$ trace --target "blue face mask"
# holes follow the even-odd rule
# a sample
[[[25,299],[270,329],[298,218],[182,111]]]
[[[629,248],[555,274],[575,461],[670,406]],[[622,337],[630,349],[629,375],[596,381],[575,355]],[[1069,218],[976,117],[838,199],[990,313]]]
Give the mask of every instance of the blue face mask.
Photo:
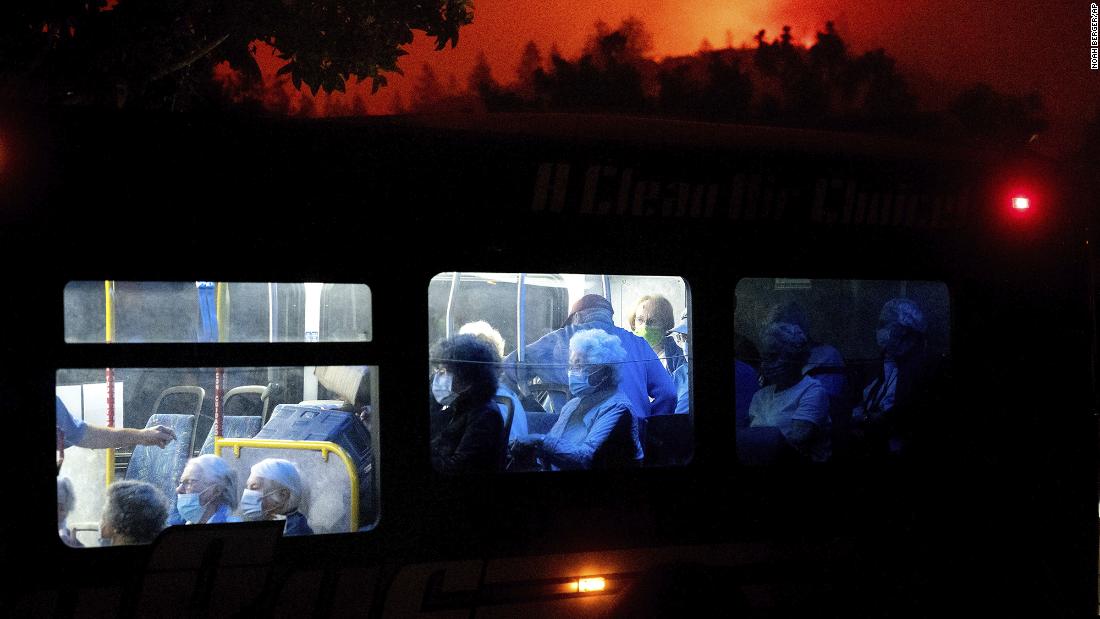
[[[606,373],[599,370],[607,368],[597,368],[592,370],[582,369],[572,369],[568,371],[569,386],[571,393],[576,397],[582,397],[590,394],[594,392],[607,380]],[[596,376],[599,371],[600,375]]]
[[[177,508],[181,516],[189,523],[199,523],[204,513],[205,509],[200,500],[200,493],[190,493],[186,494],[177,494]]]
[[[589,384],[588,379],[588,372],[581,370],[571,370],[568,372],[569,386],[570,390],[574,397],[582,397],[594,391],[595,387]]]

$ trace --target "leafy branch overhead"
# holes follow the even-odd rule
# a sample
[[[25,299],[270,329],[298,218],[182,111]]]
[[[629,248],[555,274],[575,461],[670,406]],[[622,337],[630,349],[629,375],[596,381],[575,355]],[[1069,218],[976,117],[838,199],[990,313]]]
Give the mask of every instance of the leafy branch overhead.
[[[78,101],[155,106],[160,101],[209,88],[211,69],[224,60],[248,82],[260,80],[260,69],[254,57],[256,41],[270,44],[286,63],[280,70],[300,88],[303,84],[312,91],[343,92],[349,79],[371,80],[374,91],[386,84],[386,73],[402,73],[397,64],[416,29],[435,39],[437,50],[458,44],[460,28],[472,22],[472,0],[146,0],[58,0],[48,3],[37,0],[6,0],[0,8],[0,77],[21,77],[29,83],[46,84],[43,94],[49,101]]]

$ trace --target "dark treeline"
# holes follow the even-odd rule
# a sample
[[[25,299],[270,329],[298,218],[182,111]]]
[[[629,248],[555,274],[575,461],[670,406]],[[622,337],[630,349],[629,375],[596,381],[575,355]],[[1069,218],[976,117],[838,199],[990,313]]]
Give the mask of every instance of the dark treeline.
[[[599,22],[580,55],[570,60],[553,48],[545,58],[535,42],[526,44],[513,80],[498,82],[483,55],[468,77],[466,92],[442,88],[430,67],[424,66],[410,105],[400,105],[396,112],[427,112],[456,109],[494,111],[554,111],[637,113],[687,119],[835,129],[960,140],[987,145],[1006,146],[1026,144],[1047,127],[1043,105],[1038,93],[1020,97],[999,93],[987,84],[976,84],[959,93],[945,110],[928,111],[918,108],[918,98],[892,58],[882,48],[854,55],[831,21],[817,34],[813,45],[806,47],[793,40],[789,26],[771,40],[763,29],[755,36],[755,47],[714,49],[706,40],[694,55],[655,59],[648,55],[652,39],[641,21],[628,17],[615,30]]]

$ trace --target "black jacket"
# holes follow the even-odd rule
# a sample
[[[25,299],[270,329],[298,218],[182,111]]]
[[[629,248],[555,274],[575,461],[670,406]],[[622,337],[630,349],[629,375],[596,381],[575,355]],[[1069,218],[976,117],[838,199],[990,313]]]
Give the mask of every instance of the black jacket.
[[[506,439],[503,435],[503,420],[498,408],[490,401],[485,403],[473,405],[458,402],[453,406],[443,409],[442,414],[450,418],[439,434],[432,440],[431,447],[432,463],[436,470],[445,473],[494,472],[501,470]]]

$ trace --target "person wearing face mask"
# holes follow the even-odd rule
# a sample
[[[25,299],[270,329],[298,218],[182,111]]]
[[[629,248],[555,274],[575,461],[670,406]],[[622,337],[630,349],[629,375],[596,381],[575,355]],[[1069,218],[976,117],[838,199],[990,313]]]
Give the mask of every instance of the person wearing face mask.
[[[619,388],[619,371],[629,357],[617,338],[600,329],[577,331],[570,339],[568,379],[573,398],[567,402],[553,427],[544,435],[527,435],[514,441],[512,447],[513,457],[519,461],[528,461],[533,457],[545,468],[556,470],[623,468],[639,466],[644,456],[633,404]]]
[[[159,489],[146,482],[131,480],[121,480],[111,484],[107,490],[106,502],[100,524],[100,546],[151,543],[164,528],[167,517],[167,500]]]
[[[502,396],[511,400],[513,405],[513,415],[508,438],[511,440],[528,433],[528,424],[527,415],[520,397],[504,381],[500,379],[495,396]],[[502,335],[486,321],[478,321],[464,324],[459,330],[459,334],[469,334],[477,336],[492,345],[497,352],[498,356],[503,357],[505,344]],[[497,406],[501,409],[502,417],[505,413],[505,407],[498,402]]]
[[[863,437],[872,453],[900,455],[906,450],[910,432],[909,405],[924,382],[927,323],[919,306],[912,299],[896,298],[886,302],[881,310],[876,331],[876,342],[882,353],[882,361],[877,374],[863,390],[860,401],[853,410],[852,419],[859,435]]]
[[[503,465],[506,440],[502,437],[504,422],[496,405],[492,400],[497,391],[500,360],[493,346],[478,336],[464,334],[443,340],[436,344],[431,353],[433,368],[431,390],[433,399],[442,407],[445,424],[431,442],[431,460],[436,471],[449,474],[499,471]]]
[[[312,535],[313,531],[309,525],[306,516],[299,511],[305,490],[298,468],[294,463],[284,459],[268,458],[261,461],[251,467],[245,489],[240,500],[240,512],[246,521],[285,519],[284,536]]]
[[[674,325],[674,315],[671,303],[662,295],[645,295],[636,302],[634,310],[628,317],[627,321],[630,331],[646,340],[669,373],[674,375],[677,369],[686,363],[680,348],[669,334]]]
[[[760,371],[767,384],[754,394],[748,412],[749,428],[771,428],[777,430],[782,443],[773,444],[772,448],[780,450],[786,447],[793,449],[797,461],[826,462],[831,457],[830,424],[827,393],[816,379],[804,375],[802,371],[810,353],[808,337],[799,326],[787,323],[771,323],[765,327],[761,337],[761,362]],[[780,458],[763,457],[762,461],[773,461]]]
[[[176,493],[176,502],[177,512],[169,520],[169,525],[241,522],[240,518],[231,514],[237,507],[241,493],[239,477],[236,472],[221,458],[212,454],[204,454],[190,460],[184,468]]]
[[[522,385],[536,377],[545,383],[568,384],[567,370],[570,338],[581,330],[600,329],[618,339],[627,356],[626,362],[619,368],[619,388],[632,404],[632,412],[638,420],[642,431],[645,417],[672,414],[676,404],[676,387],[669,372],[665,370],[653,349],[644,339],[625,329],[616,326],[612,320],[614,310],[610,301],[598,294],[587,294],[575,302],[561,327],[525,347],[526,364],[516,364],[516,352],[511,353],[503,362],[504,371],[513,383]],[[568,399],[564,397],[554,403],[553,410],[559,413]]]

